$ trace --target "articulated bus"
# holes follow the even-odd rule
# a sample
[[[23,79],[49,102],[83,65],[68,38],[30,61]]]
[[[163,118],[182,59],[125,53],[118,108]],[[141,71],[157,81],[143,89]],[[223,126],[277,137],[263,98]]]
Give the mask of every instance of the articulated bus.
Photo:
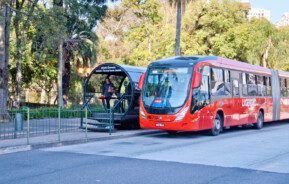
[[[269,122],[286,119],[289,119],[289,73],[280,71],[272,70],[262,67],[215,56],[179,56],[155,61],[149,65],[145,74],[140,82],[142,90],[139,115],[141,128],[148,129],[156,129],[165,130],[169,133],[175,133],[178,131],[194,131],[207,130],[210,134],[215,136],[221,133],[224,127],[228,127],[244,125],[252,125],[257,129],[261,129],[264,122]]]

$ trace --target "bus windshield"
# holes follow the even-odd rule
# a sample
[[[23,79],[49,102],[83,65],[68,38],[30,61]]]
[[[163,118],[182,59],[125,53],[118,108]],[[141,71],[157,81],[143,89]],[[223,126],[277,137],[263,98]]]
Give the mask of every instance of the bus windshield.
[[[166,108],[173,109],[181,107],[185,102],[187,98],[189,86],[191,80],[192,72],[192,67],[155,67],[157,68],[152,68],[148,70],[145,85],[143,89],[143,102],[145,106],[152,108]]]

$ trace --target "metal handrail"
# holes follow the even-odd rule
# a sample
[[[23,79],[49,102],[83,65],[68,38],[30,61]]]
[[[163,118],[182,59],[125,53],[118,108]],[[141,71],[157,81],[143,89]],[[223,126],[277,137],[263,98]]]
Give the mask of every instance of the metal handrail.
[[[127,97],[132,95],[123,94],[120,99],[119,98],[116,104],[114,104],[113,108],[109,110],[109,126],[110,128],[109,133],[111,136],[112,131],[114,128],[114,114],[116,107],[117,109],[119,105],[123,103],[123,102],[126,98]]]
[[[93,96],[92,94],[88,100],[85,100],[87,101],[83,104],[82,109],[82,110],[86,108],[84,107],[87,107],[89,102],[90,102],[90,100],[96,95],[94,94]]]

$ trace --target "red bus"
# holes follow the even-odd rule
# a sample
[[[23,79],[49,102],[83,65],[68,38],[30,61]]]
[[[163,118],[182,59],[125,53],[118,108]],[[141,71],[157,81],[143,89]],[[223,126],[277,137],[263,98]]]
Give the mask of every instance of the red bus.
[[[272,70],[262,67],[215,56],[179,56],[155,61],[149,65],[145,75],[140,82],[142,90],[139,115],[141,128],[148,129],[156,129],[165,130],[169,133],[175,133],[178,131],[193,131],[208,130],[211,135],[217,135],[221,133],[224,127],[228,127],[251,124],[257,129],[261,129],[264,122],[269,122],[286,119],[289,119],[289,73],[280,71]]]

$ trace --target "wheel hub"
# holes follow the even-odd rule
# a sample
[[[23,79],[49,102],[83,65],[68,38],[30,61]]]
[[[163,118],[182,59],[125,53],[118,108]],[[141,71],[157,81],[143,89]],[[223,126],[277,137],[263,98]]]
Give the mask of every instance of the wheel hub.
[[[221,121],[217,119],[215,121],[215,126],[217,130],[218,128],[218,131],[221,127]]]

